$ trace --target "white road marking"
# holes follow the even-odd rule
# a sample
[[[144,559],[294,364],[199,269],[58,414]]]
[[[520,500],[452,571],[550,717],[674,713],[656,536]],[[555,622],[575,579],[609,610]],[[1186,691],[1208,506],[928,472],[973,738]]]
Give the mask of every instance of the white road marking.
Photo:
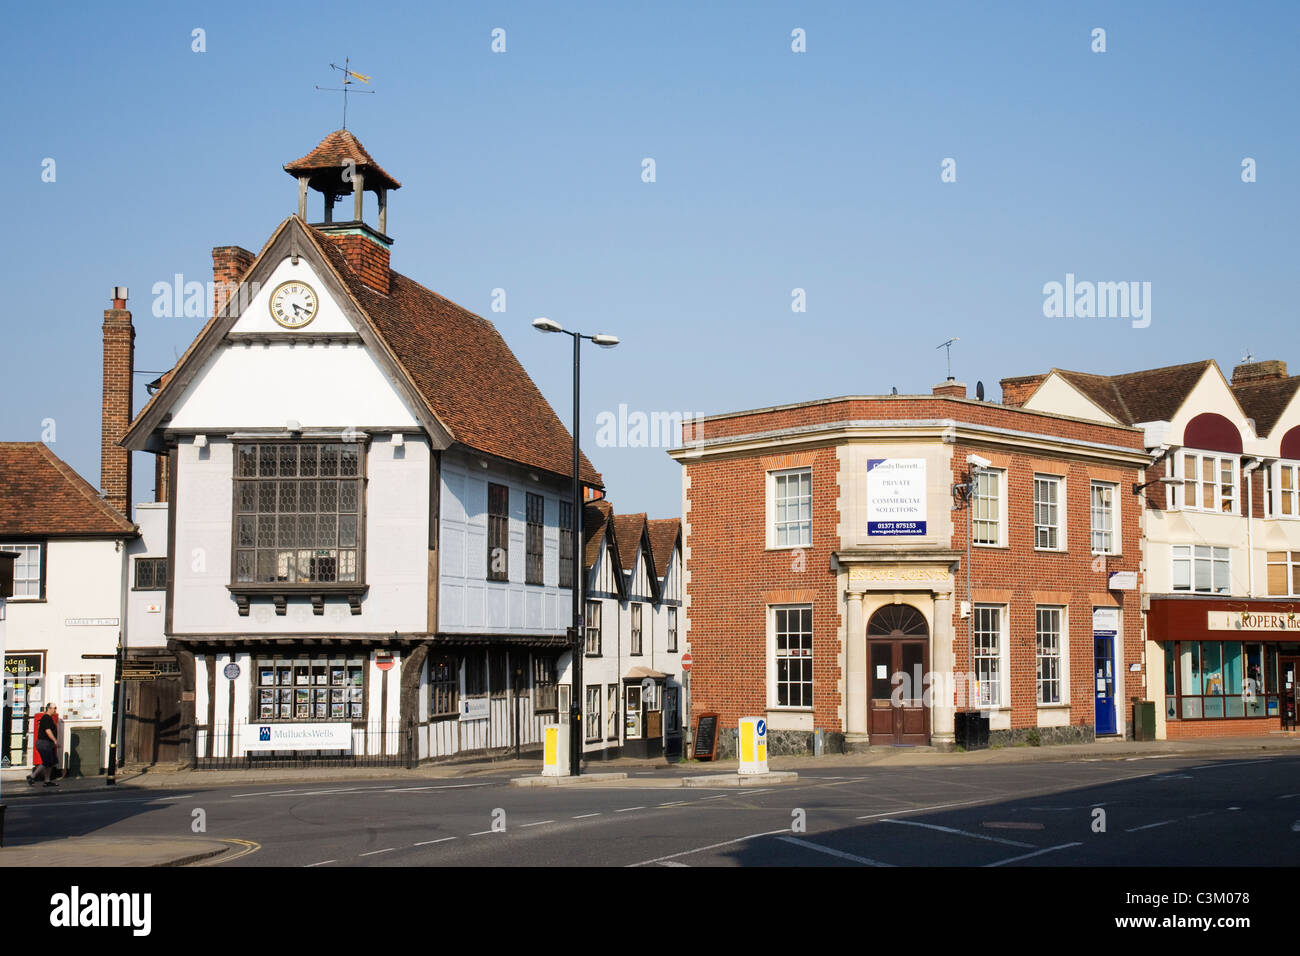
[[[635,807],[625,808],[615,810],[614,812],[619,813],[630,812],[645,809],[645,806],[639,806]]]
[[[639,862],[627,865],[632,868],[670,860],[721,847],[743,842],[760,837],[788,834],[788,828],[752,834],[726,841]]]
[[[920,827],[954,835],[959,835],[996,843],[1024,848],[1034,848],[1034,844],[1027,843],[990,836],[938,825],[906,820],[886,819],[880,822]]]
[[[399,788],[392,788],[386,789],[382,792],[389,793],[427,791],[474,788],[488,786],[491,784],[485,783],[471,783],[473,784],[446,785]]]
[[[386,848],[384,849],[358,854],[362,857],[390,852],[397,848]]]
[[[660,863],[659,865],[665,867],[672,867],[689,868],[689,865],[678,861],[667,860]]]
[[[713,796],[701,798],[703,800],[712,800],[725,798],[733,794],[728,793],[724,793]]]
[[[308,865],[306,868],[310,868],[330,864],[338,861],[332,859]]]
[[[1275,799],[1289,799],[1297,797],[1300,797],[1300,793],[1295,794],[1280,795]]]
[[[996,867],[1045,854],[1059,850],[1082,845],[1079,841],[1037,850],[1033,852],[987,864],[986,867]]]
[[[469,834],[469,836],[475,836],[489,834],[495,832],[506,832],[503,830],[499,831],[489,830],[484,831],[480,831]]]
[[[418,846],[431,845],[458,839],[454,836],[450,836],[448,837],[441,838],[434,840],[421,842],[413,844],[413,846]]]
[[[1295,821],[1297,822],[1293,823],[1291,828],[1292,832],[1300,832],[1300,821]]]
[[[1137,827],[1127,829],[1123,832],[1136,832],[1148,829],[1155,828],[1175,822],[1176,821],[1171,819]]]
[[[789,836],[779,836],[778,840],[826,854],[831,856],[848,860],[869,866],[880,867],[887,867],[892,865],[824,846],[805,840]]]
[[[989,801],[985,800],[972,800],[962,802],[906,809],[899,809],[856,817],[860,820],[871,819],[901,815],[907,813],[915,813],[960,806],[965,806]]]
[[[546,821],[541,821],[524,824],[522,824],[520,828],[534,827],[541,825],[551,824],[555,822],[554,820],[544,820]]]
[[[665,803],[657,805],[661,808],[666,807],[670,807],[686,805],[689,801],[675,801],[673,802]]]
[[[601,812],[593,812],[574,816],[572,819],[581,819],[598,816],[602,815]]]

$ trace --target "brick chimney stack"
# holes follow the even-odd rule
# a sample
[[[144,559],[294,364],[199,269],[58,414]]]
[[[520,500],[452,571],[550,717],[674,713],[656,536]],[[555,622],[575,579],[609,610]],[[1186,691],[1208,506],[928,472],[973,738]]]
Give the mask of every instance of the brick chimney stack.
[[[219,315],[256,259],[255,254],[238,246],[214,247],[212,251],[213,269],[213,316]]]
[[[934,396],[965,398],[967,397],[967,387],[965,383],[957,382],[954,378],[950,376],[942,383],[932,386],[932,392]]]
[[[1002,405],[1009,407],[1020,407],[1027,401],[1048,376],[1046,373],[1033,375],[1007,378],[1002,379],[1000,383],[1002,392]]]
[[[1255,362],[1244,363],[1234,367],[1231,379],[1232,385],[1239,385],[1250,382],[1258,382],[1272,380],[1279,380],[1287,378],[1287,366],[1285,362],[1280,360],[1267,360]]]
[[[131,314],[126,308],[128,293],[127,287],[115,287],[112,292],[112,308],[105,310],[102,329],[103,347],[103,385],[101,419],[101,490],[107,503],[130,519],[131,471],[130,452],[119,444],[131,423],[133,406],[133,347],[135,334]]]
[[[381,294],[388,295],[390,291],[390,249],[366,230],[353,233],[326,232],[326,237],[340,250],[352,271],[368,286]]]

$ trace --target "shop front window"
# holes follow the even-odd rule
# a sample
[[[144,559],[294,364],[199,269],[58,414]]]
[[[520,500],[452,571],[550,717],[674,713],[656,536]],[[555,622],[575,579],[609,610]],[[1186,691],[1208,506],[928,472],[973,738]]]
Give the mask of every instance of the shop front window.
[[[1277,652],[1266,644],[1235,641],[1182,641],[1164,643],[1166,663],[1166,714],[1169,719],[1222,719],[1279,716]]]
[[[361,720],[365,718],[364,676],[366,664],[361,658],[323,658],[261,659],[256,662],[257,683],[256,718],[262,720],[326,721],[331,720]]]

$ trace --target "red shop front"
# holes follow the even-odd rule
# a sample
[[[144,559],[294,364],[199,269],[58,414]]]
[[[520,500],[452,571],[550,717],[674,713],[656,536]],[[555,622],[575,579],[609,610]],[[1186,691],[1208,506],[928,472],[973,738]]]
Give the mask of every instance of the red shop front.
[[[1181,596],[1151,599],[1147,620],[1149,640],[1158,643],[1163,661],[1149,661],[1150,673],[1164,673],[1164,714],[1167,739],[1262,735],[1296,725],[1297,690],[1300,686],[1300,602]]]

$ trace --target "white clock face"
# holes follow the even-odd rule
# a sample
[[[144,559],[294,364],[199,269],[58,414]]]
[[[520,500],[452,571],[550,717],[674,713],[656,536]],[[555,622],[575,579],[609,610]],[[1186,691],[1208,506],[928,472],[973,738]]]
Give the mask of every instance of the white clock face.
[[[303,281],[291,280],[278,285],[271,295],[269,306],[272,317],[280,326],[291,329],[302,328],[311,322],[317,313],[318,301],[315,291]]]

